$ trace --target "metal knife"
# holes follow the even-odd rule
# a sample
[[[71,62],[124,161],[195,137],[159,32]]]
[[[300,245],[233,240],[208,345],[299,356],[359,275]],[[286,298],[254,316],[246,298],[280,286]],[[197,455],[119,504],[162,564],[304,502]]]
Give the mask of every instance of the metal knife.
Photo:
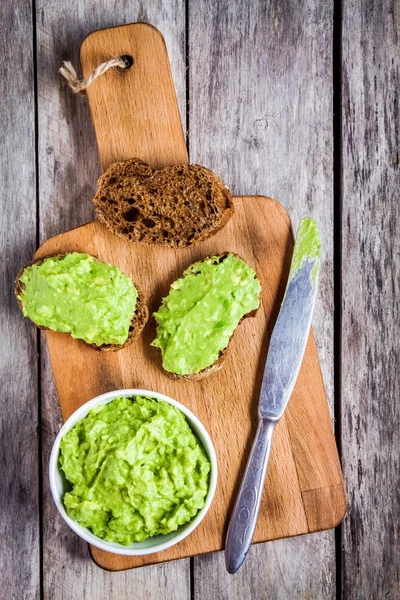
[[[246,468],[230,520],[225,545],[226,570],[233,575],[241,566],[249,549],[253,536],[258,515],[271,447],[274,428],[282,416],[286,407],[298,375],[309,335],[320,267],[321,244],[318,225],[313,219],[307,218],[300,222],[297,233],[285,295],[271,338],[261,388],[258,411],[258,427]]]

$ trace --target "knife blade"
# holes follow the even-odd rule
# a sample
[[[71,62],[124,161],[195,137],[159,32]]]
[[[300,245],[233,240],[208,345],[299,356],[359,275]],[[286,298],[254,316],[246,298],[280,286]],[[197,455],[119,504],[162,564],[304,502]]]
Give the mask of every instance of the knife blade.
[[[275,426],[282,416],[289,400],[300,369],[309,334],[316,295],[320,267],[321,245],[318,225],[313,219],[307,218],[301,221],[298,228],[286,290],[279,314],[271,338],[260,393],[258,411],[258,427],[228,528],[225,547],[225,560],[227,572],[233,574],[240,568],[246,556],[252,540],[259,510],[272,442],[272,438]]]

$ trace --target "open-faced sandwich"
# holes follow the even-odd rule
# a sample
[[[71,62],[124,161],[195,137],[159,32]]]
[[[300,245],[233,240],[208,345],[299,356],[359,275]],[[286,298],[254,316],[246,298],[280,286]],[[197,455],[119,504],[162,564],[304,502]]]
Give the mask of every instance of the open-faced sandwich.
[[[116,351],[130,344],[142,330],[148,318],[148,311],[142,294],[137,285],[116,266],[102,262],[90,255],[77,252],[71,252],[38,260],[21,270],[16,279],[15,290],[18,303],[24,315],[41,328],[68,333],[74,338],[80,339],[97,349],[105,351]]]
[[[200,262],[195,263],[185,270],[181,278],[172,283],[168,296],[164,298],[158,311],[153,315],[158,323],[156,338],[152,344],[161,350],[163,368],[171,377],[185,379],[200,379],[221,368],[231,337],[241,320],[255,312],[260,302],[261,285],[253,268],[243,259],[231,251],[217,256],[211,256]]]

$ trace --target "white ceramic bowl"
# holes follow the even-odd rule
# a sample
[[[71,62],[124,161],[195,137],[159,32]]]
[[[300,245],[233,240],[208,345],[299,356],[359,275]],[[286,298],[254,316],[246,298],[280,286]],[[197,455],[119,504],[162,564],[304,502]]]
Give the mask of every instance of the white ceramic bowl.
[[[213,500],[217,481],[217,464],[215,452],[212,442],[206,430],[196,416],[182,404],[160,393],[138,389],[126,389],[105,393],[87,402],[73,413],[65,423],[59,432],[53,446],[50,458],[49,473],[51,492],[56,505],[62,517],[75,533],[92,545],[109,552],[124,555],[146,555],[166,549],[176,544],[185,538],[198,526],[206,514]],[[151,537],[141,542],[136,542],[129,546],[103,540],[93,534],[90,530],[79,525],[68,516],[61,500],[70,487],[58,465],[61,438],[79,421],[85,417],[90,409],[98,405],[108,403],[118,396],[136,396],[134,395],[149,397],[164,401],[176,407],[184,413],[194,432],[201,442],[208,455],[211,464],[210,483],[205,505],[192,521],[180,527],[175,531],[168,534]]]

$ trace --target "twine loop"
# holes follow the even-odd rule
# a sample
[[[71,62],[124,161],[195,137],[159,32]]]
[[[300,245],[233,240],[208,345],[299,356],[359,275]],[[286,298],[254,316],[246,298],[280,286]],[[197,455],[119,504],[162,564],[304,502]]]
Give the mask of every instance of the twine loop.
[[[58,70],[67,81],[70,87],[74,93],[83,95],[86,93],[86,89],[99,77],[111,68],[116,67],[123,69],[129,69],[132,63],[127,56],[123,56],[119,57],[114,57],[107,61],[100,64],[86,79],[78,77],[77,73],[71,62],[65,60],[62,67]]]

